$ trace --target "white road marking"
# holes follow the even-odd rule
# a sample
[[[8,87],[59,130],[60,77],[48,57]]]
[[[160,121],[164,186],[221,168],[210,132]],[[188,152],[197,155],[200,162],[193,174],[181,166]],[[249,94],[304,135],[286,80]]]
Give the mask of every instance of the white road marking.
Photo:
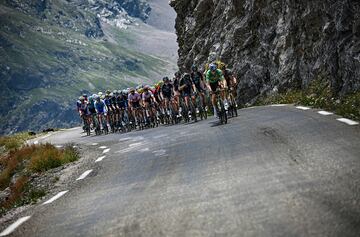
[[[103,150],[103,154],[108,153],[110,150],[110,148]]]
[[[101,146],[98,148],[102,149],[106,149],[108,147],[104,146]]]
[[[310,108],[302,106],[298,106],[295,108],[299,109],[304,110],[310,110]]]
[[[54,147],[58,148],[62,148],[64,146],[60,145],[57,145]]]
[[[340,119],[336,119],[339,121],[345,123],[349,125],[358,125],[359,123],[355,121],[349,119],[343,118],[338,118]]]
[[[79,178],[75,179],[77,180],[81,180],[87,177],[93,170],[92,169],[90,170],[85,171]]]
[[[43,203],[43,205],[52,203],[53,202],[68,192],[68,190],[60,192],[53,197],[47,201]]]
[[[0,236],[5,236],[10,234],[18,227],[25,222],[30,219],[31,216],[27,216],[25,217],[19,218],[19,219],[8,227],[3,231],[0,234]]]
[[[140,136],[136,137],[135,137],[131,140],[135,141],[139,141],[144,140],[144,137]]]
[[[143,149],[139,150],[142,152],[150,151],[149,150],[149,148],[145,148]]]
[[[151,152],[156,155],[154,156],[161,156],[165,154],[166,152],[166,151],[162,149],[160,150],[155,151]]]
[[[334,114],[333,113],[325,111],[318,111],[319,114],[327,116],[330,115]]]
[[[119,139],[119,142],[122,142],[130,140],[130,138],[123,138]]]
[[[95,162],[99,162],[103,160],[106,156],[102,156],[100,157],[96,160],[95,161]]]
[[[76,148],[78,147],[75,145],[71,147]]]
[[[287,105],[285,104],[275,104],[271,105],[271,107],[283,107]]]
[[[161,135],[159,135],[152,137],[156,139],[160,138],[167,137],[167,135],[163,134]]]
[[[39,142],[37,139],[36,142],[35,140],[33,144],[36,144],[34,145],[39,144]]]
[[[98,143],[93,143],[90,145],[94,146],[98,145]]]
[[[134,143],[129,145],[129,147],[139,146],[143,144],[144,143],[140,142],[138,143]]]

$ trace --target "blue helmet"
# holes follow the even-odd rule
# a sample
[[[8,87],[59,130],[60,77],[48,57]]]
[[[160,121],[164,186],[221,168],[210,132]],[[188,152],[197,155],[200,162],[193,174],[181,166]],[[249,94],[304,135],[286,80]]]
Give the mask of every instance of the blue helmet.
[[[217,70],[217,65],[213,63],[212,64],[211,63],[209,67],[211,71],[213,71]]]

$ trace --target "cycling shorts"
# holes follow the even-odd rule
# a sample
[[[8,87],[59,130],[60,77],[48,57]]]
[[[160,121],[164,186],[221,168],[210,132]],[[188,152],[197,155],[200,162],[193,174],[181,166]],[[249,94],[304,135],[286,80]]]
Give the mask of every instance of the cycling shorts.
[[[132,107],[135,109],[140,108],[140,102],[138,101],[136,102],[132,102]]]
[[[182,92],[182,96],[185,97],[187,97],[191,95],[191,89],[184,89]]]
[[[217,82],[213,83],[210,83],[210,85],[212,92],[215,92],[219,86],[219,83]]]

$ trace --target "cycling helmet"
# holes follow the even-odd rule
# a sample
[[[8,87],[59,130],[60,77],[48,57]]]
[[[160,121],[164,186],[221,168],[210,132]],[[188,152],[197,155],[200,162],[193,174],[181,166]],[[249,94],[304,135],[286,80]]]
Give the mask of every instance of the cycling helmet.
[[[150,88],[150,86],[148,85],[146,85],[142,88],[145,90],[149,90]]]
[[[118,94],[118,92],[119,91],[115,90],[111,93],[116,94]]]
[[[225,72],[226,75],[232,75],[232,70],[230,69],[226,69]]]
[[[126,89],[121,92],[126,95],[127,93],[128,95],[129,90],[126,90]]]
[[[211,52],[208,57],[208,61],[211,62],[212,62],[216,61],[217,57],[217,53],[215,52]]]
[[[91,94],[88,99],[89,99],[90,102],[92,102],[94,98],[93,97]]]
[[[83,96],[85,99],[88,97],[87,94],[84,93]]]
[[[103,95],[102,94],[101,99],[105,99],[105,95]]]
[[[98,92],[98,96],[100,97],[104,94],[102,92]]]
[[[96,100],[100,100],[100,97],[97,95],[95,95],[94,98]]]
[[[79,99],[80,101],[84,101],[86,99],[82,96],[80,96]]]
[[[106,94],[110,94],[111,92],[112,91],[108,90],[107,89]]]
[[[174,77],[180,77],[181,75],[181,73],[180,72],[176,72],[174,75],[176,76]]]
[[[130,94],[131,92],[135,92],[135,89],[134,88],[130,88],[129,90]]]
[[[115,96],[113,95],[115,94],[111,92],[109,95],[111,97]]]
[[[193,71],[197,71],[198,69],[198,68],[194,63],[191,67],[192,72]]]
[[[183,78],[190,78],[191,77],[189,73],[184,73],[183,76]]]
[[[168,82],[169,80],[169,78],[167,76],[163,78],[163,82]]]
[[[209,65],[210,70],[212,71],[216,71],[217,69],[217,65],[213,63]]]

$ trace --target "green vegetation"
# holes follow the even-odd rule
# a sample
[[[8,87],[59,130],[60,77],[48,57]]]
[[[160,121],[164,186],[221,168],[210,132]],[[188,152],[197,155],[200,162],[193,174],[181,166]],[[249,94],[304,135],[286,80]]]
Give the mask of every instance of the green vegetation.
[[[49,113],[49,109],[58,107],[70,112],[74,107],[74,101],[81,93],[103,91],[107,89],[119,89],[134,86],[135,81],[155,81],[154,75],[159,75],[173,63],[168,60],[145,54],[134,45],[134,34],[130,31],[107,25],[103,27],[104,36],[100,38],[87,37],[84,32],[90,27],[88,23],[94,21],[96,14],[90,9],[84,8],[76,2],[67,2],[55,1],[43,13],[45,17],[41,17],[33,12],[30,4],[22,4],[28,6],[28,12],[10,7],[4,2],[0,2],[0,6],[4,9],[0,15],[0,44],[5,46],[0,48],[0,80],[4,105],[15,104],[11,110],[5,109],[6,113],[0,116],[0,128],[3,133],[28,129],[40,129],[44,126],[66,126],[71,122],[77,122],[76,113],[67,112],[65,119],[42,114],[41,118],[48,117],[45,122],[39,123],[36,117],[37,113]],[[49,103],[44,107],[38,105]],[[24,115],[19,118],[19,113]]]
[[[316,80],[311,83],[307,89],[303,90],[290,90],[285,93],[274,94],[272,95],[260,98],[257,100],[256,105],[281,104],[299,104],[316,108],[324,109],[335,112],[337,114],[351,119],[360,120],[360,92],[358,92],[341,97],[338,98],[334,96],[331,90],[329,82],[325,80]]]
[[[22,132],[24,133],[20,133],[10,136],[6,136],[0,137],[0,143],[1,151],[4,153],[15,150],[21,147],[31,136],[26,132]]]
[[[70,144],[66,145],[63,149],[58,149],[54,146],[50,144],[28,145],[23,145],[27,136],[22,133],[11,137],[1,138],[2,146],[8,146],[8,152],[0,157],[0,166],[1,170],[0,175],[0,192],[8,188],[10,193],[8,197],[0,202],[0,214],[4,213],[10,208],[35,202],[39,198],[46,194],[45,190],[38,189],[31,184],[31,176],[36,173],[41,173],[46,171],[63,165],[77,160],[80,156],[77,150]]]

